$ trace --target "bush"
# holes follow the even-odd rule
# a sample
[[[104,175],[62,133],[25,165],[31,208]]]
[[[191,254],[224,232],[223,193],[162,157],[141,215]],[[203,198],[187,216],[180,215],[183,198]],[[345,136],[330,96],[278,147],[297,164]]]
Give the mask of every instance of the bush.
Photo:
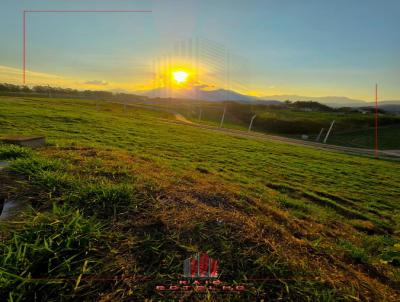
[[[32,151],[31,150],[17,145],[5,144],[0,144],[0,160],[11,160],[19,158],[26,158],[31,156],[32,155]]]
[[[42,172],[55,172],[60,171],[63,167],[63,163],[59,160],[53,160],[41,158],[33,157],[28,158],[20,158],[14,161],[11,167],[12,170],[32,177],[38,178],[40,177],[36,176]]]
[[[135,207],[133,191],[128,186],[118,184],[118,185],[103,183],[98,184],[90,184],[81,187],[79,191],[72,193],[69,198],[69,202],[78,206],[88,215],[95,215],[100,218],[107,218],[114,217],[122,212],[126,212]]]

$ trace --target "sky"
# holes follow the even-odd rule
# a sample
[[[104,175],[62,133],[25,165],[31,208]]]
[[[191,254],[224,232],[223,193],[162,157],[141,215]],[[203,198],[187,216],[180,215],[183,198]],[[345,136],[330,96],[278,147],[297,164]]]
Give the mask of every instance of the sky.
[[[250,94],[261,96],[288,94],[308,96],[342,96],[370,101],[374,98],[374,83],[379,83],[381,98],[388,100],[400,100],[400,0],[196,0],[157,0],[153,1],[117,0],[0,0],[0,81],[21,84],[22,52],[22,18],[24,10],[147,10],[152,12],[116,13],[70,13],[26,12],[26,64],[28,85],[45,84],[84,89],[139,91],[153,88],[160,69],[153,67],[158,58],[171,54],[179,41],[213,41],[208,47],[208,53],[214,53],[212,61],[204,59],[203,65],[197,76],[202,85],[246,91]],[[210,66],[219,66],[218,59],[225,62],[226,58],[215,54],[216,44],[231,54],[229,84],[222,75],[214,75],[214,84]]]

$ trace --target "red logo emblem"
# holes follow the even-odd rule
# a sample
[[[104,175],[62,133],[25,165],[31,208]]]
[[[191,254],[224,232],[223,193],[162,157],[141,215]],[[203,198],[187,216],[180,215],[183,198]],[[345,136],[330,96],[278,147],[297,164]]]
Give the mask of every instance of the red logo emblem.
[[[184,277],[191,278],[218,278],[218,261],[210,257],[205,253],[201,254],[197,253],[191,257],[184,260]]]

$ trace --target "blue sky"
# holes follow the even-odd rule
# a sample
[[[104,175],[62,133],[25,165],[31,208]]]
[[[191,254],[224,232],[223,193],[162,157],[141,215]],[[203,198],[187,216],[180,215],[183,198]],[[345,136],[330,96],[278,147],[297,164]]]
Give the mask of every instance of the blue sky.
[[[124,0],[0,0],[0,35],[1,39],[0,58],[0,82],[8,78],[14,82],[15,70],[21,68],[22,10],[151,10],[151,13],[98,14],[82,13],[27,13],[27,68],[33,73],[28,76],[28,81],[47,81],[51,83],[84,87],[85,82],[106,83],[101,89],[121,88],[132,90],[148,87],[152,80],[152,60],[167,51],[174,41],[199,37],[204,37],[224,45],[231,51],[245,58],[251,68],[251,80],[243,79],[257,95],[293,94],[315,96],[337,95],[368,100],[373,98],[373,86],[376,81],[380,84],[382,97],[386,99],[400,99],[400,0],[273,0],[269,1],[219,0],[178,1],[168,0],[144,1]]]

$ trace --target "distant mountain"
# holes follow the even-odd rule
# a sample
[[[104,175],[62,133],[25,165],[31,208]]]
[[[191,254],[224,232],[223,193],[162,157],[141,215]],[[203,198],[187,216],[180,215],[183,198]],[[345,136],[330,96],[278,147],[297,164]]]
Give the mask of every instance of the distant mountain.
[[[386,111],[391,112],[396,112],[400,113],[400,100],[387,100],[389,101],[384,101],[378,102],[378,107]],[[375,103],[373,102],[369,102],[363,107],[374,107],[375,105]]]
[[[400,105],[400,100],[385,100],[383,101],[378,101],[378,104],[384,106],[396,105]],[[373,102],[367,102],[367,105],[375,105],[375,103]]]
[[[263,97],[281,101],[289,100],[293,102],[296,101],[315,101],[329,106],[334,108],[343,107],[370,107],[375,106],[375,102],[368,102],[363,100],[353,99],[347,97],[339,96],[316,97],[312,97],[293,95],[274,95]],[[383,101],[378,101],[378,107],[391,112],[400,112],[400,100],[385,100]]]
[[[261,97],[257,97],[241,94],[232,90],[218,89],[210,89],[206,86],[193,86],[195,87],[177,89],[159,88],[146,91],[136,92],[136,93],[150,97],[154,97],[169,98],[196,99],[208,101],[222,101],[226,100],[250,102],[255,101],[260,101],[265,104],[279,104],[284,101],[289,100],[293,102],[296,101],[315,101],[333,107],[340,107],[344,106],[355,107],[366,106],[369,104],[362,100],[353,99],[339,96],[315,97],[311,97],[295,95],[273,95]]]
[[[206,89],[202,86],[194,86],[194,87],[174,89],[162,88],[158,88],[150,90],[144,91],[139,91],[135,93],[150,97],[171,98],[191,99],[195,99],[209,101],[223,101],[227,100],[236,101],[245,101],[245,102],[258,100],[258,98],[252,96],[241,94],[237,92],[231,90],[221,89]]]
[[[169,98],[190,99],[194,99],[208,101],[223,101],[228,100],[242,102],[259,102],[263,104],[273,104],[277,105],[287,100],[294,102],[297,101],[314,101],[334,108],[343,107],[367,107],[374,106],[374,102],[369,102],[362,100],[339,96],[314,97],[294,95],[273,95],[261,97],[256,97],[243,94],[231,90],[221,89],[211,89],[205,85],[203,86],[193,86],[188,88],[170,89],[164,87],[143,91],[137,91],[136,94],[151,97]],[[387,111],[400,112],[400,100],[379,101],[379,107]]]
[[[268,100],[261,99],[257,100],[257,103],[260,103],[266,105],[278,105],[283,104],[283,102],[278,100]]]
[[[314,97],[303,96],[295,95],[272,95],[263,97],[264,98],[272,99],[276,100],[283,101],[289,100],[293,102],[296,101],[313,101],[333,107],[355,107],[364,106],[368,103],[362,100],[352,99],[347,97],[339,96]]]

